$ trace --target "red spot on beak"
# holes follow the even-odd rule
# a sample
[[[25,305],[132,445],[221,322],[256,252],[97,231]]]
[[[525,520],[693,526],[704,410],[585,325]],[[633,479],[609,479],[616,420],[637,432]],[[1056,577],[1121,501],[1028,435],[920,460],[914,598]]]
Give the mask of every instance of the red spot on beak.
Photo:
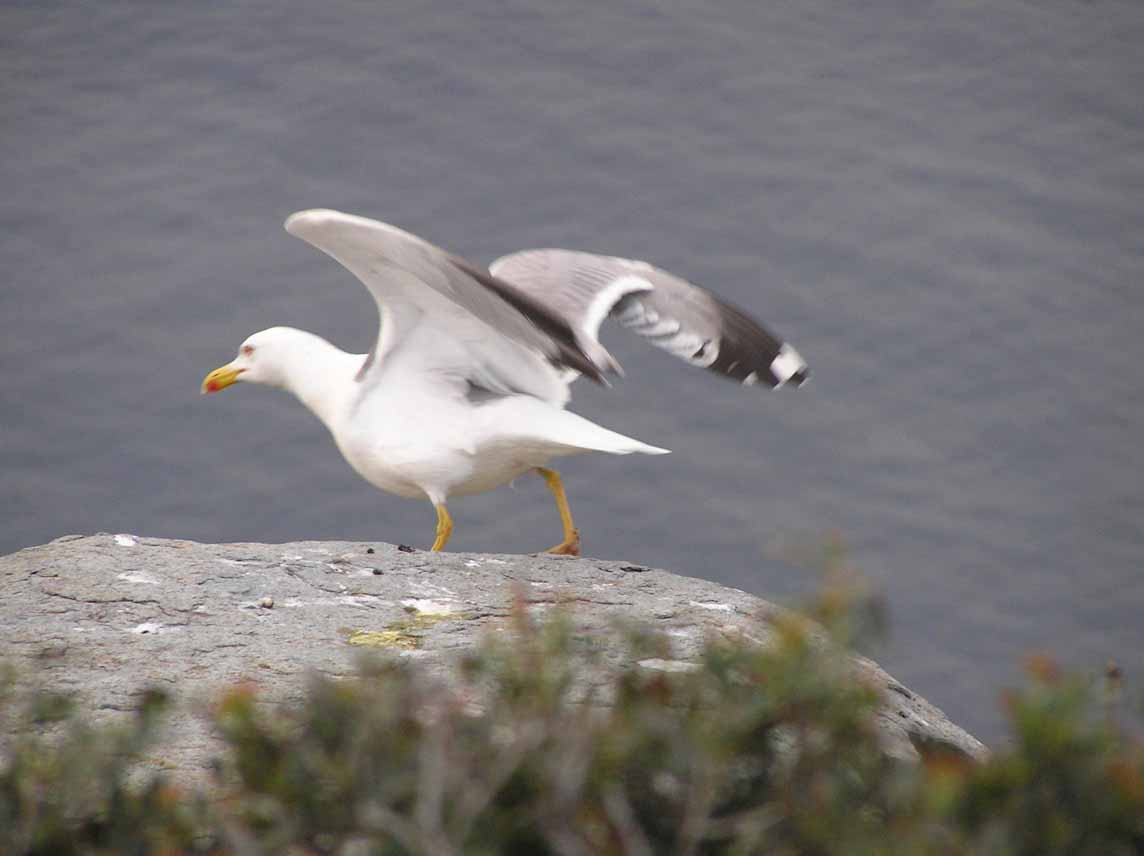
[[[216,381],[210,381],[206,387],[206,391],[211,393],[219,391],[221,387],[219,385]]]

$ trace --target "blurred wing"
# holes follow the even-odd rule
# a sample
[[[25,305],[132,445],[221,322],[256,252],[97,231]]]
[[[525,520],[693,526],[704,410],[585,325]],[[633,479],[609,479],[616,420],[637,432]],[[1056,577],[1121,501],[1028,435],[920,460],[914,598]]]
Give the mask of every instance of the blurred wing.
[[[579,337],[590,345],[599,346],[598,330],[605,317],[615,318],[620,324],[688,362],[748,385],[762,383],[770,387],[802,384],[810,373],[799,353],[740,310],[699,287],[645,262],[559,249],[531,249],[504,256],[490,266],[491,273],[545,304],[567,321]]]
[[[528,294],[413,235],[383,222],[330,210],[318,209],[296,212],[285,221],[286,230],[334,258],[361,280],[376,300],[383,319],[378,341],[358,375],[360,380],[418,326],[433,325],[446,338],[467,337],[476,349],[480,347],[474,328],[484,328],[486,347],[502,357],[508,350],[500,343],[488,341],[503,336],[530,352],[546,357],[553,365],[570,368],[602,382],[602,372],[611,367],[603,360],[597,365],[582,348],[579,338],[563,318]]]

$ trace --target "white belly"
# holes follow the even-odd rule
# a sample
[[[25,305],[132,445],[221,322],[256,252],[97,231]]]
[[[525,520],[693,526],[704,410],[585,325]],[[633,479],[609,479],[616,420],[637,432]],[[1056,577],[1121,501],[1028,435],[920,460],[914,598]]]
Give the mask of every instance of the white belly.
[[[389,399],[384,416],[350,419],[333,435],[343,455],[358,474],[383,491],[410,498],[442,500],[449,496],[468,495],[492,490],[545,463],[564,450],[543,440],[490,430],[489,420],[500,426],[502,416],[457,402],[435,400],[416,407],[407,399],[399,405]],[[515,419],[508,419],[509,425],[519,422]]]
[[[559,456],[595,450],[625,455],[633,451],[663,452],[600,427],[555,405],[524,395],[511,395],[478,405],[467,400],[452,386],[441,387],[419,380],[415,383],[379,384],[349,406],[330,427],[341,452],[360,475],[376,487],[401,496],[443,501],[449,496],[480,493],[498,487]]]
[[[381,490],[408,498],[463,496],[492,490],[547,462],[553,454],[547,450],[506,446],[471,449],[425,445],[413,443],[388,446],[363,438],[339,443],[344,456],[359,475]]]

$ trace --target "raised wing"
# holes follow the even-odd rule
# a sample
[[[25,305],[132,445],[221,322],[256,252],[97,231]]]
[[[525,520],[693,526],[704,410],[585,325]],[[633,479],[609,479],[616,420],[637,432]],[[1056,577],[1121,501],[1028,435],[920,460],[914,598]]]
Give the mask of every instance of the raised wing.
[[[620,324],[688,362],[748,385],[759,383],[772,387],[803,384],[810,372],[798,352],[740,310],[699,287],[645,262],[560,249],[531,249],[504,256],[489,266],[492,273],[542,302],[565,319],[584,341],[598,344],[599,326],[606,317],[615,318]]]
[[[390,225],[362,217],[320,208],[294,213],[285,222],[286,230],[334,258],[361,280],[377,301],[382,318],[380,337],[359,373],[360,380],[418,325],[433,324],[441,327],[443,335],[472,333],[475,319],[487,327],[485,339],[501,336],[548,359],[553,365],[570,368],[602,382],[603,371],[613,368],[601,346],[595,362],[565,319],[529,294],[411,234]]]

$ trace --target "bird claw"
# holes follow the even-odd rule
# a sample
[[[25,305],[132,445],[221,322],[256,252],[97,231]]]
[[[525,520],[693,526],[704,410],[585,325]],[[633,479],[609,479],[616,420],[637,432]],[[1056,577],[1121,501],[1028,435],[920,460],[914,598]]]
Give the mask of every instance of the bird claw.
[[[579,529],[574,529],[569,537],[559,544],[546,551],[546,554],[575,556],[577,557],[581,555],[581,543]]]

